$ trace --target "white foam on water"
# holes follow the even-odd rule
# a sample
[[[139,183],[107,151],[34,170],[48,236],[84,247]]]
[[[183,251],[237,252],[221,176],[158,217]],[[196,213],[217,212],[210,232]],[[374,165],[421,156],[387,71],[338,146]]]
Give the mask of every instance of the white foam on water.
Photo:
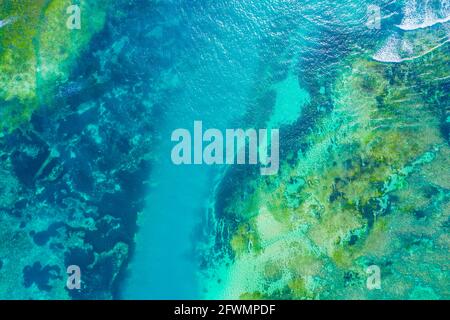
[[[439,19],[433,19],[425,20],[423,23],[419,24],[403,24],[396,26],[403,30],[408,31],[419,29],[427,28],[437,24],[441,24],[450,21],[450,16],[445,18]]]
[[[401,40],[396,36],[393,36],[389,37],[386,43],[373,57],[374,60],[382,62],[402,62],[402,59],[399,54],[398,49],[399,48],[401,44]]]
[[[429,0],[420,1],[420,3],[416,0],[411,0],[406,3],[404,10],[404,16],[400,25],[397,25],[397,27],[403,30],[408,31],[430,27],[437,24],[441,24],[450,21],[450,0],[440,0],[438,8],[433,8],[433,2]]]
[[[0,20],[0,28],[1,28],[16,21],[18,19],[15,17],[10,17],[3,20]]]

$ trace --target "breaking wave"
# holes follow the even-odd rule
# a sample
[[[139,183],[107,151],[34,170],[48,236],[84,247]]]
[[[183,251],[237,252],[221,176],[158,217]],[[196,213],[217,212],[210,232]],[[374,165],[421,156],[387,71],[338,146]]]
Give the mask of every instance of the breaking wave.
[[[397,25],[397,27],[403,30],[408,31],[419,29],[427,28],[433,26],[437,24],[441,24],[450,21],[450,0],[445,0],[439,1],[436,6],[431,0],[419,1],[415,0],[411,0],[406,3],[404,10],[404,16],[402,21],[400,25]]]
[[[395,26],[406,32],[398,31],[394,31],[387,39],[382,47],[373,55],[373,59],[380,62],[397,63],[417,59],[435,50],[450,41],[450,29],[444,23],[450,21],[450,0],[433,1],[429,0],[407,0],[403,9],[403,18],[400,25]]]
[[[450,41],[450,39],[448,38],[438,44],[437,45],[427,49],[418,54],[414,55],[407,56],[402,56],[401,51],[406,49],[407,47],[411,48],[411,44],[405,40],[401,39],[396,36],[391,36],[388,40],[384,46],[373,56],[373,59],[380,62],[399,63],[406,61],[410,61],[424,56],[429,53],[437,49],[445,44]],[[410,52],[412,50],[407,50]]]

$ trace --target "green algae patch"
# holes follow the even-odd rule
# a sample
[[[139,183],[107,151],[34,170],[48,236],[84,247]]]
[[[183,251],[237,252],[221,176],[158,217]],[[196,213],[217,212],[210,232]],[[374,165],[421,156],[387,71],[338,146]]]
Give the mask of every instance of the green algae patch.
[[[59,86],[67,82],[70,74],[82,52],[88,45],[92,36],[102,29],[105,21],[109,1],[94,1],[86,0],[75,2],[67,0],[30,0],[18,1],[1,0],[0,5],[2,9],[2,18],[12,21],[0,29],[0,132],[6,132],[11,131],[25,123],[29,120],[33,111],[41,105],[50,104]],[[69,29],[66,23],[71,14],[66,9],[73,4],[78,4],[81,11],[81,29]]]

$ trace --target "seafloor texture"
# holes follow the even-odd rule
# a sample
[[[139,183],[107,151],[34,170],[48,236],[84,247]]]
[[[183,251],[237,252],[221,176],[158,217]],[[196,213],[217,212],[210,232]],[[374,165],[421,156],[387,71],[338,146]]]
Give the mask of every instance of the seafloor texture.
[[[212,292],[228,298],[312,299],[417,298],[449,298],[449,275],[450,156],[448,133],[447,87],[443,82],[430,82],[430,79],[445,79],[450,72],[447,52],[439,50],[426,58],[403,65],[385,65],[362,58],[352,59],[332,85],[329,98],[333,109],[316,119],[316,123],[305,130],[303,123],[297,123],[287,130],[299,133],[295,148],[286,152],[280,176],[267,178],[241,173],[223,181],[217,197],[226,197],[215,210],[217,222],[221,225],[218,241],[220,246],[219,271],[207,284],[218,282]],[[372,265],[379,265],[383,273],[382,290],[369,291],[366,287],[366,269]],[[317,111],[314,102],[304,108],[305,113]]]
[[[316,89],[310,88],[311,100],[302,108],[301,116],[295,123],[284,127],[283,158],[279,176],[264,177],[247,170],[229,170],[219,185],[211,219],[216,226],[215,240],[211,241],[209,254],[203,257],[206,267],[204,292],[207,298],[280,299],[448,299],[450,295],[450,237],[450,152],[449,143],[450,107],[449,102],[450,76],[449,48],[445,44],[449,36],[448,26],[437,25],[425,30],[421,28],[401,35],[398,43],[383,47],[377,51],[347,56],[334,64],[334,76],[324,79],[320,72],[307,79]],[[368,267],[377,265],[382,273],[381,290],[369,290],[366,284]],[[403,57],[405,42],[411,47]],[[337,39],[336,48],[345,43]],[[300,103],[301,97],[290,101]]]
[[[146,177],[149,171],[150,136],[141,133],[151,131],[149,99],[150,91],[139,78],[145,76],[145,70],[136,72],[140,64],[150,60],[152,53],[136,55],[124,49],[130,44],[128,38],[143,31],[130,28],[119,35],[117,19],[125,14],[138,15],[134,6],[125,6],[119,1],[79,1],[83,17],[81,30],[68,30],[66,8],[73,3],[67,0],[38,1],[32,0],[9,1],[1,0],[0,5],[1,18],[5,21],[0,30],[0,110],[1,118],[0,159],[0,299],[65,299],[72,298],[107,299],[113,296],[116,281],[121,270],[126,266],[135,233],[137,212],[142,209]],[[68,290],[66,268],[70,265],[77,265],[82,269],[82,290]]]
[[[0,0],[0,299],[223,298],[248,299],[450,299],[450,51],[450,1],[328,0]],[[213,128],[280,128],[280,169],[277,175],[261,177],[258,166],[174,166],[170,159],[172,131],[178,128],[191,128],[196,119]],[[81,289],[68,289],[66,268],[72,264],[81,268]],[[67,28],[68,6],[75,4],[81,8],[81,30]],[[375,265],[381,269],[381,289],[367,288],[368,268]],[[379,27],[368,24],[375,7],[381,15]]]

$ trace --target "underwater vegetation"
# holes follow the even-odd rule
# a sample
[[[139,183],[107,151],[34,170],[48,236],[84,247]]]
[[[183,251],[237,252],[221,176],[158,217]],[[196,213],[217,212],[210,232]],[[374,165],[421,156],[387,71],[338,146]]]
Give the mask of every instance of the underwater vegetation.
[[[30,119],[32,112],[40,105],[49,103],[56,92],[57,87],[67,82],[71,69],[90,40],[104,25],[108,1],[80,1],[80,9],[87,18],[83,20],[84,32],[75,32],[67,27],[65,22],[68,17],[66,10],[73,2],[68,0],[34,0],[1,0],[0,7],[3,21],[8,21],[0,29],[1,44],[0,59],[0,98],[2,102],[0,128],[1,132],[9,132]]]
[[[117,293],[117,284],[126,265],[133,247],[137,216],[143,207],[146,188],[146,177],[150,169],[151,134],[142,134],[151,131],[151,110],[149,94],[140,78],[145,72],[136,73],[140,62],[148,61],[153,56],[133,54],[125,50],[130,38],[144,31],[138,28],[124,32],[117,38],[117,16],[136,13],[121,1],[79,1],[83,15],[82,30],[71,30],[66,27],[67,7],[74,2],[64,0],[42,1],[6,1],[0,1],[1,21],[9,21],[0,27],[0,160],[0,299],[112,299]],[[66,286],[69,265],[78,265],[82,273],[81,290],[69,290]]]
[[[326,89],[311,96],[311,100],[302,108],[302,115],[296,123],[288,125],[281,129],[281,141],[285,141],[279,176],[263,177],[240,170],[229,170],[216,190],[216,203],[210,220],[216,227],[214,238],[204,250],[204,297],[252,299],[446,299],[450,298],[449,239],[450,197],[449,95],[450,81],[449,46],[444,44],[431,52],[395,64],[375,61],[369,54],[349,55],[339,62],[335,75],[322,83]],[[366,284],[368,268],[374,265],[381,269],[381,290],[369,290]],[[421,50],[439,36],[420,30],[409,40],[419,42],[414,48]]]
[[[85,0],[0,0],[0,299],[110,299],[127,297],[123,288],[138,242],[137,232],[156,230],[148,243],[141,243],[141,249],[160,253],[161,261],[133,261],[136,271],[158,267],[152,276],[142,275],[130,289],[158,295],[158,285],[176,289],[178,279],[200,286],[198,298],[267,299],[450,299],[450,103],[450,54],[448,8],[432,22],[401,15],[405,1],[377,0],[383,11],[383,29],[373,30],[366,28],[366,6],[376,1],[327,0],[281,1]],[[164,151],[170,140],[170,132],[183,123],[217,120],[218,127],[280,129],[280,167],[277,175],[261,176],[256,167],[238,166],[200,171],[175,171]],[[80,30],[67,28],[68,6],[79,5],[83,16]],[[81,268],[81,289],[67,288],[67,268],[73,264]],[[380,290],[367,287],[368,271],[373,265],[381,270]],[[192,241],[192,250],[181,256],[178,244]],[[143,223],[161,223],[152,229]]]

